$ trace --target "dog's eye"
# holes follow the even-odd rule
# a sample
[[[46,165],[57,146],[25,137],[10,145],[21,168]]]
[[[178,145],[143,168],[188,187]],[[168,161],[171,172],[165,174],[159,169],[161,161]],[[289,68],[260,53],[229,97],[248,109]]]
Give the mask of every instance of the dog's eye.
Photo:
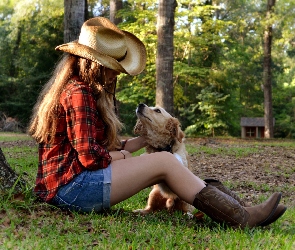
[[[162,110],[158,109],[153,110],[158,113],[161,113],[161,111]]]

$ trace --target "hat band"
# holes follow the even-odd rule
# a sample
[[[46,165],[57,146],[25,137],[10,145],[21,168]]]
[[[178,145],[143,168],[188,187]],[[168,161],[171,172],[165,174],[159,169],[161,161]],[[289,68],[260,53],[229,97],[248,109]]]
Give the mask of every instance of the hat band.
[[[125,59],[127,54],[127,49],[126,51],[123,57],[122,57],[116,60],[119,62]]]

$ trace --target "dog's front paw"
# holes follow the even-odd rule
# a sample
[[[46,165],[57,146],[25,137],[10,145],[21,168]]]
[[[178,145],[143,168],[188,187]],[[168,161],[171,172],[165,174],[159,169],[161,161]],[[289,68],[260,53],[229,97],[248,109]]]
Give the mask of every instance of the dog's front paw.
[[[194,217],[194,215],[190,212],[186,212],[186,216],[187,215],[189,219],[193,219]]]
[[[146,215],[151,213],[153,211],[149,209],[136,209],[138,210],[133,210],[133,214],[134,213],[142,215]]]

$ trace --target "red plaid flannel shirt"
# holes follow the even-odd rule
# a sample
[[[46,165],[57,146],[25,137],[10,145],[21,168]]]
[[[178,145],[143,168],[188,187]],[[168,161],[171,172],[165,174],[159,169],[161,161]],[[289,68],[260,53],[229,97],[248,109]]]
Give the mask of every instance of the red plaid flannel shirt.
[[[111,157],[105,147],[101,146],[101,142],[105,139],[105,125],[100,116],[96,108],[96,100],[93,95],[90,87],[81,82],[78,82],[78,78],[73,78],[62,93],[60,99],[59,114],[56,133],[53,144],[47,144],[43,143],[39,144],[39,163],[36,184],[34,191],[39,197],[45,201],[50,201],[56,194],[59,187],[68,183],[76,176],[85,169],[94,170],[102,168],[107,168],[111,161]]]

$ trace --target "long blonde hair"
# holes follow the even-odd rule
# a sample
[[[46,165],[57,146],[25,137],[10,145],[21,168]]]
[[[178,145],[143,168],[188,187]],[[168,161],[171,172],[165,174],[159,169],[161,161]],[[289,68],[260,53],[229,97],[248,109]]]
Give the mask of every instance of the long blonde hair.
[[[58,109],[60,101],[60,96],[68,82],[74,75],[78,75],[81,80],[90,86],[97,97],[97,109],[106,125],[106,131],[107,137],[103,144],[109,150],[113,150],[121,146],[118,135],[123,126],[116,115],[114,103],[116,81],[110,84],[105,84],[105,68],[98,64],[87,59],[74,56],[66,53],[57,65],[50,80],[45,84],[34,107],[30,123],[28,129],[28,133],[40,143],[53,143],[58,121]]]

